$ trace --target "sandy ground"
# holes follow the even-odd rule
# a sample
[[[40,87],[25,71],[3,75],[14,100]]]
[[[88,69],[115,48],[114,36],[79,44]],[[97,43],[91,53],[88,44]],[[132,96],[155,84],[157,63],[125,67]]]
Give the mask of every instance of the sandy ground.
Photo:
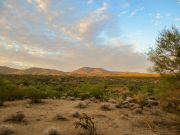
[[[75,106],[81,101],[77,100],[73,101],[67,100],[44,100],[44,103],[38,104],[29,104],[29,100],[24,100],[22,101],[18,101],[6,102],[4,107],[0,107],[0,125],[7,125],[13,127],[17,135],[43,135],[45,130],[50,127],[56,127],[60,130],[62,135],[75,135],[80,131],[74,128],[74,124],[77,118],[72,117],[72,113],[77,111],[81,113],[85,113],[92,117],[96,127],[98,135],[176,135],[180,134],[179,117],[171,114],[158,113],[155,109],[151,109],[146,111],[142,114],[135,114],[132,110],[126,109],[119,109],[114,107],[114,104],[112,104],[113,110],[109,111],[105,111],[100,109],[101,103],[97,103],[91,102],[87,108],[82,109]],[[4,122],[4,120],[10,115],[14,114],[19,111],[23,112],[26,117],[27,123],[20,123]],[[55,115],[59,114],[67,118],[67,121],[63,121],[55,119]],[[155,110],[154,112],[151,110]]]

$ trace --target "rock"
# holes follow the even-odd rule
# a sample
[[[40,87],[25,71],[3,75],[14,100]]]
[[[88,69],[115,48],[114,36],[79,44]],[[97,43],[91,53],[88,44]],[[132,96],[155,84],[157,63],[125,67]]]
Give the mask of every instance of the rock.
[[[15,132],[13,128],[9,126],[2,125],[1,127],[0,125],[0,135],[15,135]]]
[[[137,114],[142,114],[142,109],[141,108],[137,108],[132,111]]]
[[[68,117],[67,119],[65,116],[58,114],[55,116],[56,121],[57,120],[64,121],[68,121]]]
[[[140,105],[135,103],[130,103],[130,109],[133,110],[137,108],[140,108]]]
[[[61,99],[63,99],[63,100],[67,98],[64,96],[62,96]]]
[[[79,116],[80,118],[80,113],[77,111],[76,111],[72,113],[72,117],[78,118]]]
[[[68,98],[67,96],[67,100],[69,100],[74,101],[75,99],[75,97],[73,97],[69,96]]]
[[[83,101],[86,102],[87,106],[88,105],[92,102],[91,101],[90,99],[87,99]]]
[[[145,100],[145,105],[148,106],[156,106],[160,103],[158,101],[150,99],[146,99],[148,100]]]
[[[131,102],[135,101],[135,99],[131,97],[126,97],[126,100],[124,101]]]
[[[25,104],[27,105],[24,107],[29,108],[32,106],[30,104]]]
[[[91,97],[90,99],[91,101],[95,101],[97,99],[95,97]]]
[[[58,128],[54,127],[50,127],[52,128],[48,128],[45,132],[45,135],[61,135],[61,134]]]
[[[87,108],[88,104],[86,103],[88,102],[82,101],[78,103],[77,107],[80,108]]]
[[[108,100],[108,102],[115,104],[118,102],[116,100],[111,98],[111,99]]]
[[[129,104],[123,104],[122,103],[121,108],[129,108],[130,107]]]
[[[121,102],[123,103],[119,103],[114,106],[117,108],[128,108],[129,106],[129,102],[125,101]]]
[[[112,108],[111,104],[107,103],[103,103],[105,104],[102,104],[100,108],[103,110],[108,111],[112,110]]]

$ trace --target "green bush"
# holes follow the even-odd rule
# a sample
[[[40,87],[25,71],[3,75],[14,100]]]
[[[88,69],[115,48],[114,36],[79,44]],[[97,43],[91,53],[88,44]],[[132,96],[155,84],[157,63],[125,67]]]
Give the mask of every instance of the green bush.
[[[102,98],[105,92],[105,84],[103,83],[94,84],[84,83],[86,84],[82,84],[78,87],[76,89],[74,93],[76,97],[77,96],[83,98],[96,97],[94,98],[100,99]]]
[[[157,96],[160,100],[160,104],[162,107],[164,109],[169,112],[176,112],[180,111],[180,107],[179,109],[180,103],[180,79],[176,78],[177,77],[168,76],[168,77],[166,76],[161,79],[158,91],[156,93]]]

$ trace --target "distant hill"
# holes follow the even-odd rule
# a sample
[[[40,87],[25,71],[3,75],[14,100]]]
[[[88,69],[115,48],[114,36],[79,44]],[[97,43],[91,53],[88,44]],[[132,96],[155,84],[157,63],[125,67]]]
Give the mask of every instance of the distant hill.
[[[8,74],[25,75],[63,75],[80,76],[114,76],[131,77],[159,77],[159,74],[152,74],[144,73],[130,72],[126,72],[110,71],[106,70],[102,68],[101,68],[83,67],[78,69],[71,72],[65,72],[53,69],[47,69],[34,67],[26,69],[16,69],[5,66],[0,66],[0,74]]]
[[[0,66],[0,74],[15,74],[21,70],[17,69],[16,69],[5,66]]]
[[[87,67],[83,67],[81,68],[80,68],[71,72],[72,74],[87,75],[101,75],[108,74],[111,72],[109,71],[108,71],[102,68],[95,68]]]
[[[23,70],[10,68],[11,67],[0,66],[0,74],[10,74],[25,75],[64,75],[64,73],[65,72],[56,70],[52,69],[48,69],[40,68],[35,67],[26,69]]]

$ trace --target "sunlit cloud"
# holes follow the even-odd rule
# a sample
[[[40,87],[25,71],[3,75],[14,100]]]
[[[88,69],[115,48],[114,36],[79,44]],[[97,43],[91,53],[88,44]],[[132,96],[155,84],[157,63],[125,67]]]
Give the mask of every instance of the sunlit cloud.
[[[29,0],[25,1],[15,0],[9,0],[0,2],[0,65],[5,65],[20,68],[36,66],[35,67],[53,68],[66,71],[71,71],[77,68],[85,66],[106,68],[110,70],[148,72],[146,70],[151,64],[147,59],[146,52],[138,50],[144,50],[150,47],[143,41],[147,38],[152,41],[156,38],[148,35],[154,35],[159,29],[149,26],[150,22],[147,21],[147,24],[143,24],[143,18],[153,20],[153,24],[161,22],[165,18],[167,13],[171,13],[169,20],[176,24],[179,22],[179,17],[170,11],[163,15],[161,11],[157,12],[151,12],[152,16],[148,16],[149,13],[148,8],[141,4],[134,5],[130,0],[117,0],[113,1],[103,0],[80,0],[76,1],[72,0]],[[153,33],[146,34],[143,31],[153,32],[150,30],[154,30]],[[140,18],[136,18],[141,14],[145,15]],[[145,30],[140,32],[139,32],[141,29]]]

